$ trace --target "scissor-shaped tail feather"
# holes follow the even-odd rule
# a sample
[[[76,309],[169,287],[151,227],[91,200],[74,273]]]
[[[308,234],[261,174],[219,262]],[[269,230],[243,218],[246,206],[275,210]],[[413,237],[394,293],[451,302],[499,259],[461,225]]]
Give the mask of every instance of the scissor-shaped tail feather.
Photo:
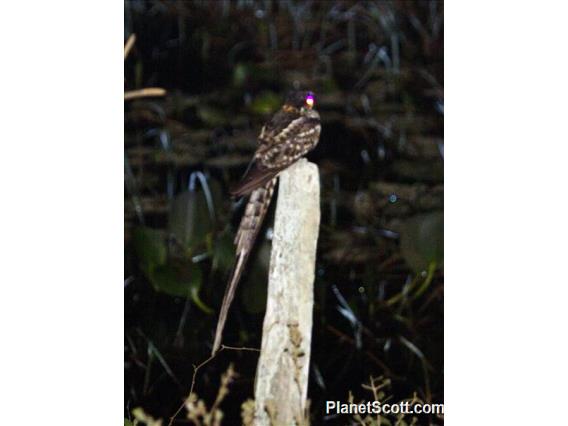
[[[261,187],[256,189],[252,192],[239,226],[235,241],[237,258],[223,300],[218,321],[212,352],[214,355],[219,349],[221,344],[222,336],[227,317],[228,311],[234,297],[238,283],[245,266],[248,257],[251,251],[269,206],[273,194],[277,179],[273,178]]]

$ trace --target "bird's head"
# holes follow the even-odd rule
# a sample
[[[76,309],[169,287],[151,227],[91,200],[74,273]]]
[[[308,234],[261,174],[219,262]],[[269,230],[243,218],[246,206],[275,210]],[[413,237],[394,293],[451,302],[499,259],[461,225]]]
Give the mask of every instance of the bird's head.
[[[301,113],[310,111],[315,107],[316,101],[315,94],[310,91],[293,91],[288,93],[283,109],[287,111],[293,112],[292,111]]]

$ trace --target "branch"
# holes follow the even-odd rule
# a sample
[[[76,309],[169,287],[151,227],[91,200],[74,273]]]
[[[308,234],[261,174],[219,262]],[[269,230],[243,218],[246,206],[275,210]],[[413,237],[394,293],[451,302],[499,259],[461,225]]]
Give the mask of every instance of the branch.
[[[191,385],[188,396],[171,417],[169,421],[168,426],[172,426],[177,416],[188,402],[191,399],[195,385],[196,379],[197,374],[200,369],[211,361],[220,353],[224,350],[247,351],[251,351],[260,352],[260,350],[255,348],[241,347],[235,347],[222,345],[219,351],[197,365],[193,364],[193,374],[192,378]]]
[[[136,36],[135,34],[131,34],[126,43],[124,49],[124,61],[127,58],[136,40]]]
[[[164,89],[160,88],[144,88],[142,89],[129,91],[125,92],[124,97],[124,101],[142,97],[156,97],[163,96],[167,93]]]

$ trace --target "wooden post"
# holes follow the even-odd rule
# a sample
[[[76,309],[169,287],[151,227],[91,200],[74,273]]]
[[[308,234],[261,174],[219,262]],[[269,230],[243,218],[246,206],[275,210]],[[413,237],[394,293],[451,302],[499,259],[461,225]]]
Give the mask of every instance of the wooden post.
[[[255,425],[263,426],[274,425],[307,425],[309,421],[307,393],[312,327],[316,248],[320,221],[320,195],[318,167],[302,159],[280,174],[280,178],[270,265],[266,314],[264,319],[261,352],[256,374],[255,391]]]

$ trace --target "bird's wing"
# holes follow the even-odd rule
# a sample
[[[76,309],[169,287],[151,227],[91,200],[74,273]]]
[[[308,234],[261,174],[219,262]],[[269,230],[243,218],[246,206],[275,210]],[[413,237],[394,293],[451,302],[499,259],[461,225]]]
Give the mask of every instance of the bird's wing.
[[[266,168],[255,159],[237,186],[231,190],[231,194],[235,196],[243,196],[247,195],[256,189],[263,186],[277,176],[279,172],[283,170],[283,167],[273,168]]]
[[[311,150],[317,142],[321,129],[318,119],[302,117],[293,117],[288,114],[288,120],[284,126],[284,118],[280,117],[264,126],[259,137],[259,145],[252,162],[238,186],[231,191],[232,195],[238,196],[247,195],[257,188],[261,187],[274,178],[283,170]]]

